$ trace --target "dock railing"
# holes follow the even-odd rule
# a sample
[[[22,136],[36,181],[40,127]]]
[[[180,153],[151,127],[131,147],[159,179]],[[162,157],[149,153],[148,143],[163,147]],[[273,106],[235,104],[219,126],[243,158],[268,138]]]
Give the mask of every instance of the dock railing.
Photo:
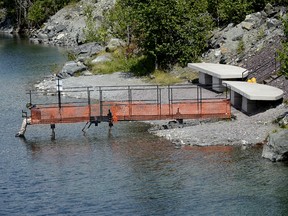
[[[48,124],[65,123],[88,122],[99,123],[103,121],[107,122],[126,121],[137,121],[169,119],[176,119],[180,120],[184,119],[207,118],[231,118],[230,101],[227,96],[227,92],[220,95],[210,91],[209,86],[185,84],[186,85],[160,86],[156,85],[106,86],[88,86],[82,87],[64,88],[60,91],[42,92],[36,91],[29,91],[30,103],[37,105],[31,111],[31,124]]]

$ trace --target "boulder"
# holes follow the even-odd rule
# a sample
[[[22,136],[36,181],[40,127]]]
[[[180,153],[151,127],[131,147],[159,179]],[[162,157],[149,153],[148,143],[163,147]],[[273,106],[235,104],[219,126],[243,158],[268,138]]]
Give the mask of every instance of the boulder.
[[[42,40],[47,40],[48,39],[48,35],[43,33],[39,33],[38,36],[39,39]]]
[[[81,75],[86,76],[92,76],[93,74],[89,71],[87,70],[81,73],[83,74]]]
[[[41,33],[49,34],[49,40],[31,40],[31,41],[47,43],[48,44],[65,46],[72,47],[85,43],[86,40],[83,31],[86,27],[86,21],[85,11],[86,7],[91,8],[93,17],[95,21],[96,29],[101,25],[103,18],[103,12],[104,12],[113,7],[116,1],[114,0],[105,0],[101,1],[93,0],[81,0],[74,4],[70,4],[69,6],[65,7],[60,10],[55,14],[49,18],[46,23],[43,24],[43,28],[40,29]],[[36,35],[32,35],[33,38],[38,37],[37,33]],[[61,35],[65,33],[65,37],[58,36]]]
[[[112,61],[111,56],[109,55],[102,55],[97,57],[91,61],[92,64],[96,64],[104,62]]]
[[[288,125],[288,113],[286,113],[286,115],[285,113],[281,119],[280,118],[278,123],[280,127],[286,128]]]
[[[266,158],[274,162],[279,161],[287,161],[288,159],[288,130],[282,130],[282,131],[270,134],[268,139],[268,143],[265,145],[264,146],[262,154],[262,157]]]
[[[57,33],[61,32],[66,29],[66,26],[61,24],[56,26],[55,25],[55,30]]]
[[[267,15],[269,17],[273,17],[277,12],[273,6],[269,3],[265,6],[264,11]]]
[[[266,22],[268,29],[275,28],[281,26],[282,22],[280,20],[273,18],[267,18]]]
[[[112,52],[116,50],[117,48],[125,45],[125,42],[121,40],[116,38],[112,38],[108,43],[108,45],[106,47],[106,51],[108,52]]]
[[[240,24],[242,24],[242,28],[249,31],[254,27],[254,24],[250,22],[245,22],[245,21]]]
[[[241,31],[239,34],[234,36],[232,39],[232,41],[238,41],[242,39],[244,35]]]
[[[59,34],[58,34],[56,38],[58,40],[60,40],[64,38],[65,36],[65,34],[63,33]]]
[[[62,78],[66,78],[74,75],[75,73],[84,71],[88,68],[82,63],[80,62],[68,61],[70,62],[66,62],[66,63],[63,67],[60,73],[57,74],[57,77]]]
[[[79,55],[83,57],[89,57],[93,55],[97,54],[105,49],[99,44],[94,42],[89,43],[83,44],[75,48],[73,52],[77,55]]]

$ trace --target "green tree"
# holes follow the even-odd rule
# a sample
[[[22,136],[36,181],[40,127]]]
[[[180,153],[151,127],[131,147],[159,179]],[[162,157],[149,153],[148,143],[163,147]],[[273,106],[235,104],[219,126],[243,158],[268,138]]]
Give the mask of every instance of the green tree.
[[[287,16],[283,19],[283,23],[285,39],[282,42],[282,47],[279,51],[278,49],[278,58],[280,61],[281,65],[280,69],[281,73],[287,77],[288,77],[288,20]]]
[[[238,23],[242,21],[245,17],[248,14],[252,12],[252,6],[251,1],[245,0],[221,0],[219,4],[219,14],[220,20],[224,23]]]
[[[152,56],[155,60],[155,66],[161,69],[168,69],[177,63],[179,63],[184,66],[190,61],[195,61],[205,48],[207,36],[211,30],[212,20],[210,15],[206,12],[208,4],[206,0],[195,1],[179,0],[157,0],[159,1],[149,0],[144,1],[138,0],[118,0],[112,13],[108,16],[112,22],[110,30],[112,35],[120,36],[128,42],[132,40],[146,56]]]
[[[44,6],[43,4],[44,4],[47,2],[37,1],[30,7],[28,14],[28,18],[30,23],[34,26],[40,27],[39,26],[40,24],[44,22],[47,17],[47,11]]]

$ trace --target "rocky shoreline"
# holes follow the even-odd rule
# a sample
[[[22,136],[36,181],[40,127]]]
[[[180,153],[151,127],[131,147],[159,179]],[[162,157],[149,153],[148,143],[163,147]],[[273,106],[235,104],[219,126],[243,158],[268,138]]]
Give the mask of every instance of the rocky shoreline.
[[[282,7],[277,7],[267,4],[264,10],[253,14],[247,15],[244,21],[236,25],[232,23],[222,29],[216,29],[209,41],[209,50],[203,54],[203,61],[207,62],[237,65],[247,68],[250,72],[250,76],[255,76],[258,82],[265,82],[270,85],[280,88],[284,91],[284,99],[288,100],[288,79],[283,76],[278,76],[276,72],[279,65],[275,56],[276,50],[281,47],[280,39],[284,36],[281,19],[286,13],[286,8]],[[70,51],[76,56],[76,60],[67,62],[62,69],[54,76],[49,77],[34,86],[38,89],[48,93],[55,90],[55,79],[62,78],[64,87],[87,86],[148,85],[141,79],[133,77],[131,74],[117,72],[111,75],[92,75],[87,69],[85,62],[87,60],[91,61],[93,57],[105,50],[112,50],[117,46],[122,45],[120,40],[112,39],[105,48],[96,42],[92,43],[84,44],[85,38],[83,31],[86,25],[85,20],[85,6],[88,2],[93,8],[93,16],[98,23],[101,23],[103,11],[107,10],[115,4],[115,0],[101,0],[99,1],[83,0],[72,7],[67,7],[62,9],[53,16],[44,24],[42,28],[31,32],[30,42],[69,47]],[[186,120],[183,125],[173,121],[154,121],[146,122],[152,125],[149,131],[157,136],[166,138],[177,146],[186,145],[196,145],[200,146],[217,145],[232,145],[249,146],[261,143],[265,143],[269,134],[274,131],[281,131],[277,123],[274,122],[277,117],[288,111],[287,103],[280,106],[252,116],[248,116],[232,108],[233,119],[229,120],[214,121],[208,120]],[[13,27],[2,18],[0,24],[0,30],[9,33],[13,32]],[[96,62],[100,62],[99,59],[106,60],[103,56],[98,56]],[[70,94],[71,97],[83,97],[80,95]],[[83,76],[75,78],[75,74]],[[110,95],[111,99],[118,95]],[[262,68],[265,64],[265,70]],[[269,83],[266,82],[270,79]]]

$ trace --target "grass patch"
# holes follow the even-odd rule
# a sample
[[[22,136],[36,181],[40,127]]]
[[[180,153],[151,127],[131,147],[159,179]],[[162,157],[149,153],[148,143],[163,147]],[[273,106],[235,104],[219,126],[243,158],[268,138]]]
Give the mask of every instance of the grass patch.
[[[91,63],[92,59],[84,63],[88,66],[91,73],[95,74],[111,74],[115,72],[131,72],[136,76],[143,77],[147,77],[146,81],[158,85],[171,85],[184,82],[188,80],[192,81],[198,79],[198,72],[192,71],[188,68],[184,69],[179,67],[174,70],[175,71],[170,73],[158,70],[154,71],[155,69],[155,57],[147,55],[135,56],[126,59],[125,53],[125,49],[120,48],[109,54],[110,61],[94,64]],[[99,56],[108,55],[105,51],[98,54]]]
[[[89,66],[90,71],[94,74],[110,74],[112,73],[121,71],[122,72],[131,72],[136,76],[144,76],[151,73],[154,69],[153,61],[148,57],[143,55],[141,56],[135,56],[127,58],[125,54],[125,50],[120,48],[109,54],[112,54],[110,55],[111,61],[104,62],[95,64],[91,64],[91,60],[85,63]],[[108,53],[101,52],[98,56],[104,55]]]
[[[181,80],[186,81],[191,81],[195,80],[199,78],[199,74],[196,72],[190,72],[186,71],[182,73],[178,76]]]
[[[92,65],[91,72],[94,74],[110,74],[112,73],[121,71],[122,72],[128,72],[129,70],[129,61],[125,59],[114,59],[111,61],[109,61]]]
[[[171,85],[179,83],[181,83],[183,80],[178,77],[176,77],[166,72],[157,70],[156,71],[152,73],[153,79],[150,79],[149,82],[150,82],[157,85]]]
[[[86,62],[86,63],[89,67],[91,72],[94,74],[110,74],[112,73],[121,71],[122,72],[129,72],[130,70],[131,65],[136,61],[135,58],[131,58],[127,59],[124,54],[123,50],[118,49],[113,52],[110,57],[112,61],[108,61],[100,63],[95,64],[91,64],[91,59],[90,62]],[[107,52],[102,52],[97,56],[105,55],[106,53]]]
[[[239,54],[243,54],[245,50],[245,45],[243,39],[241,39],[238,44],[237,47],[237,53]]]

